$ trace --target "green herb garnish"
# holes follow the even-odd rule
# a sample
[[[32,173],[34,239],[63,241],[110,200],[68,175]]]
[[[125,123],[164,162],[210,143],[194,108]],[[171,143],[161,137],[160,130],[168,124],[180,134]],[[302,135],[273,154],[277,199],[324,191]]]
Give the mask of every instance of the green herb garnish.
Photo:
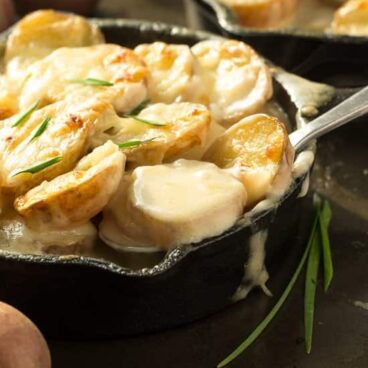
[[[111,82],[93,78],[87,78],[85,79],[80,79],[70,80],[70,82],[80,84],[92,86],[112,86],[115,84]]]
[[[37,138],[38,137],[43,134],[43,133],[46,129],[50,120],[51,120],[51,116],[50,118],[49,116],[45,118],[33,136],[30,141],[30,142]]]
[[[159,126],[166,126],[167,124],[165,123],[149,120],[141,118],[135,115],[125,114],[124,117],[129,118],[131,118],[139,122],[150,125]]]
[[[130,111],[127,115],[131,115],[134,116],[138,115],[141,111],[147,107],[150,102],[150,100],[148,99],[146,99]]]
[[[23,173],[32,173],[32,174],[36,173],[61,161],[62,160],[62,156],[59,156],[43,162],[34,166],[20,171],[12,175],[12,177],[16,176]]]
[[[331,210],[327,201],[322,202],[318,196],[315,205],[316,215],[311,230],[310,236],[305,250],[296,270],[284,291],[274,306],[268,314],[258,325],[252,333],[229,355],[216,366],[218,368],[224,367],[234,360],[252,344],[261,334],[277,314],[286,300],[297,280],[308,258],[305,286],[305,309],[304,313],[305,329],[305,341],[307,354],[311,351],[312,341],[314,310],[315,295],[320,258],[321,251],[324,257],[325,287],[326,291],[326,279],[327,281],[327,288],[330,283],[332,278],[333,272],[330,244],[328,237],[328,227],[331,216]],[[324,233],[325,240],[322,238]]]
[[[159,137],[154,137],[149,139],[143,140],[134,140],[128,141],[118,144],[118,147],[121,148],[129,148],[144,144],[152,141],[158,138]]]
[[[30,116],[37,108],[39,104],[39,101],[37,101],[37,102],[21,115],[12,125],[12,127],[16,127],[22,125]]]
[[[330,204],[326,201],[325,201],[321,210],[319,221],[321,236],[321,240],[323,256],[324,270],[324,291],[326,292],[329,287],[333,277],[333,265],[329,238],[328,229],[330,222],[332,214]]]
[[[304,315],[305,337],[305,346],[307,354],[311,353],[313,330],[314,315],[315,303],[315,298],[317,283],[318,273],[320,262],[321,247],[320,240],[320,233],[316,230],[313,235],[312,244],[308,259],[305,283],[304,308]]]

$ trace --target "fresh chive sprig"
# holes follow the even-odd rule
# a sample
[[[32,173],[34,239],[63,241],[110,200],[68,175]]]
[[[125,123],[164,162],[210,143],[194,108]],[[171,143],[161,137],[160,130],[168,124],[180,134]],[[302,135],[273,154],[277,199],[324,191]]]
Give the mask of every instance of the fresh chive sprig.
[[[47,128],[48,125],[51,119],[51,117],[49,116],[44,119],[35,133],[30,140],[31,143],[34,139],[35,139],[42,135]]]
[[[39,101],[38,101],[33,105],[20,116],[12,125],[12,127],[17,127],[23,124],[31,115],[38,107],[39,103]]]
[[[17,172],[11,176],[13,177],[23,173],[29,173],[34,174],[39,172],[61,161],[62,160],[62,156],[59,156],[52,158],[34,166],[27,168]]]
[[[105,86],[105,87],[114,85],[114,83],[107,81],[94,78],[86,78],[84,79],[74,79],[69,81],[72,83],[81,84],[85,85],[94,86]]]
[[[139,122],[150,125],[157,126],[165,126],[168,124],[160,122],[146,119],[144,119],[138,116],[134,115],[126,114],[124,117],[133,119]]]
[[[331,209],[329,203],[318,198],[315,201],[315,216],[308,242],[302,257],[291,279],[275,305],[267,315],[258,325],[248,337],[231,353],[217,365],[217,368],[221,368],[226,366],[244,352],[262,333],[277,314],[286,300],[293,288],[308,259],[308,261],[305,284],[304,311],[305,335],[305,340],[306,352],[310,353],[312,345],[315,299],[315,295],[317,284],[317,280],[321,253],[323,256],[323,260],[325,279],[325,292],[332,281],[333,273],[333,268],[328,230],[331,217]]]
[[[152,141],[157,139],[159,137],[154,137],[149,139],[143,140],[134,140],[128,141],[121,143],[118,144],[118,147],[121,148],[130,148],[138,146]]]
[[[148,99],[147,99],[143,101],[129,112],[127,115],[137,116],[135,115],[137,115],[150,104],[150,100]]]
[[[151,101],[147,99],[142,102],[128,113],[123,115],[123,117],[128,118],[130,118],[142,123],[155,126],[166,126],[167,124],[165,123],[143,118],[138,116],[141,111],[147,107],[150,102]]]

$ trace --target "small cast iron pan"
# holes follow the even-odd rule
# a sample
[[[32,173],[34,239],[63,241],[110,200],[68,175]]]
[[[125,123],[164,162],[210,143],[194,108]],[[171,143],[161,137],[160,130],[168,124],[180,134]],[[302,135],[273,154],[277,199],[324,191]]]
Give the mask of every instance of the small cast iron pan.
[[[297,227],[300,200],[298,198],[305,175],[297,179],[285,196],[273,207],[253,215],[248,222],[243,219],[227,232],[198,244],[171,251],[155,266],[142,269],[123,267],[105,260],[73,256],[41,256],[0,253],[0,299],[18,308],[31,318],[47,336],[62,338],[101,338],[146,333],[181,325],[206,316],[230,304],[232,296],[241,283],[248,254],[248,240],[252,234],[262,229],[269,228],[269,234],[266,246],[266,263],[269,270],[283,256],[282,245]],[[321,111],[328,109],[353,91],[335,90],[329,86],[300,81],[297,77],[280,71],[274,76],[275,97],[289,117],[291,130],[295,130],[304,120],[301,112],[303,105],[313,105]],[[120,20],[97,20],[108,41],[131,47],[139,43],[160,40],[168,42],[192,44],[215,36],[202,32],[193,32],[186,29],[157,23]]]
[[[301,63],[304,67],[302,71],[307,78],[314,78],[316,73],[330,74],[335,72],[336,66],[346,70],[351,67],[356,76],[358,64],[360,77],[364,74],[364,79],[368,81],[368,37],[357,37],[293,29],[267,30],[259,30],[242,26],[228,7],[216,0],[186,0],[188,5],[188,14],[190,22],[201,28],[212,32],[219,33],[225,36],[242,40],[250,44],[266,57],[276,64],[296,73],[301,74],[297,68]],[[322,66],[316,65],[316,57]],[[361,86],[368,84],[361,81]],[[349,83],[355,80],[351,78]],[[313,61],[309,62],[310,56]],[[304,70],[306,65],[308,69]]]

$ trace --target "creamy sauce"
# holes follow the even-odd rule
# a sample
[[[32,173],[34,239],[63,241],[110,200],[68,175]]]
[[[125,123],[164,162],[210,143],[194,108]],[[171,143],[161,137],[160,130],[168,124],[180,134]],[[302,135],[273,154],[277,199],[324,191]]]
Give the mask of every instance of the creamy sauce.
[[[270,296],[272,295],[266,286],[266,283],[269,277],[268,273],[265,266],[265,258],[266,254],[265,249],[265,245],[268,233],[266,229],[253,234],[249,240],[249,254],[247,262],[244,266],[244,276],[240,285],[231,299],[235,302],[244,299],[252,289],[252,288],[257,286],[261,288],[266,294]]]
[[[35,230],[28,227],[23,219],[16,215],[6,219],[0,219],[0,250],[5,251],[19,252],[25,254],[43,254],[47,253],[56,254],[82,254],[93,246],[97,237],[97,231],[90,221],[82,225],[68,227],[62,230],[58,229],[50,229],[46,227]]]
[[[108,213],[113,214],[115,222],[123,236],[119,237],[119,243],[115,247],[131,246],[135,244],[146,247],[155,246],[168,249],[185,244],[197,243],[206,238],[212,236],[220,235],[234,224],[242,213],[246,202],[246,193],[242,184],[237,179],[210,163],[180,159],[172,164],[138,167],[134,172],[119,196],[113,200]],[[111,234],[116,233],[106,217],[101,225],[101,234],[103,238],[108,239],[117,238]]]

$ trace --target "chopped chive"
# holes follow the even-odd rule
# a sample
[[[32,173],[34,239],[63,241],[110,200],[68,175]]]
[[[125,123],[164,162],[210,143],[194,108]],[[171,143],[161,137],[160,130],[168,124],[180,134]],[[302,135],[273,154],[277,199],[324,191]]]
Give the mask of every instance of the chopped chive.
[[[316,214],[314,222],[311,230],[311,234],[306,248],[296,270],[284,291],[277,302],[272,309],[268,314],[258,325],[253,331],[236,349],[217,365],[217,368],[221,368],[227,365],[235,359],[243,352],[258,338],[268,325],[273,319],[279,311],[289,295],[297,280],[304,266],[313,243],[313,235],[316,231],[320,209],[321,204],[320,201],[316,201],[315,206],[316,210]]]
[[[313,235],[312,245],[309,254],[306,274],[305,283],[304,308],[304,317],[305,339],[305,347],[308,354],[311,352],[312,345],[313,329],[314,318],[315,302],[315,298],[318,274],[319,267],[320,263],[321,246],[320,242],[321,242],[319,229],[317,228]]]
[[[32,173],[32,174],[36,173],[61,161],[62,160],[62,156],[59,156],[43,162],[32,167],[19,171],[16,173],[11,176],[13,177],[23,173]]]
[[[159,126],[166,126],[167,124],[165,123],[149,120],[141,118],[135,115],[125,114],[124,117],[129,118],[131,118],[139,122],[150,125]]]
[[[147,107],[151,100],[147,99],[143,101],[129,112],[128,115],[136,116],[137,115],[144,109]]]
[[[330,241],[328,231],[329,225],[331,218],[332,214],[330,205],[329,205],[328,201],[324,201],[324,202],[319,219],[319,223],[321,236],[321,242],[323,254],[324,274],[324,291],[327,291],[331,283],[333,276],[334,271],[333,268],[333,263],[332,259]]]
[[[39,104],[39,101],[38,101],[33,105],[18,118],[12,125],[12,127],[16,127],[22,125],[30,116],[37,108]]]
[[[94,86],[112,86],[115,84],[111,82],[93,78],[87,78],[85,79],[80,79],[70,80],[70,82],[74,83],[87,85]]]
[[[154,137],[149,139],[143,140],[136,140],[128,141],[118,144],[118,147],[121,148],[129,148],[144,144],[152,141],[158,138],[159,137]]]
[[[33,136],[30,141],[30,142],[37,138],[38,137],[43,134],[43,133],[46,129],[50,120],[51,120],[51,116],[50,118],[49,116],[45,118]]]

